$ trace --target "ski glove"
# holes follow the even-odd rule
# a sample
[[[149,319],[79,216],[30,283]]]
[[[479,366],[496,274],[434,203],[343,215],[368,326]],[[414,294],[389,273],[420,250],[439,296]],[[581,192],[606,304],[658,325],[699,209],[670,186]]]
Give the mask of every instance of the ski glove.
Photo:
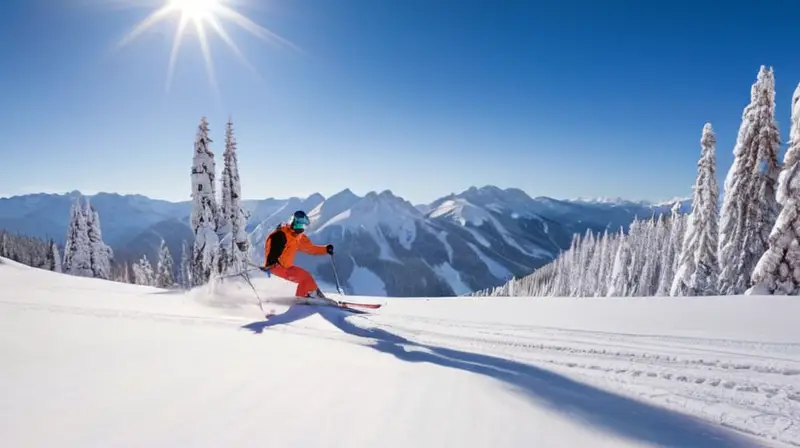
[[[326,250],[328,254],[333,255],[334,253],[334,246],[331,244],[329,244],[326,246]]]

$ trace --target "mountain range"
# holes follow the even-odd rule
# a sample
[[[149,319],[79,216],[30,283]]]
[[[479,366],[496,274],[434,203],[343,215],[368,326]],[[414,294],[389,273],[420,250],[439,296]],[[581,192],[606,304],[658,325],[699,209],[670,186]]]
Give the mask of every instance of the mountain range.
[[[675,202],[661,203],[635,202],[616,199],[584,200],[561,200],[544,197],[531,197],[520,189],[486,186],[448,195],[427,204],[413,204],[387,190],[359,196],[347,189],[328,197],[316,194],[303,198],[249,200],[242,202],[249,215],[247,229],[251,244],[253,262],[263,262],[263,240],[279,223],[286,221],[295,210],[305,210],[313,220],[308,233],[313,242],[334,244],[336,269],[345,290],[348,294],[414,297],[459,295],[502,284],[513,276],[520,277],[553,260],[560,251],[568,248],[575,233],[625,230],[635,217],[647,217],[669,212]],[[191,201],[172,202],[135,195],[100,193],[86,197],[99,213],[105,242],[114,249],[116,262],[135,261],[143,254],[153,261],[157,258],[158,246],[163,238],[178,265],[182,242],[191,242],[193,237],[189,224]],[[53,239],[62,245],[66,235],[70,204],[82,193],[75,191],[65,194],[34,194],[0,199],[0,228],[27,235]],[[313,257],[300,254],[297,263],[310,270],[327,286],[334,284],[334,273],[328,257]],[[681,200],[681,212],[689,212],[690,200]]]

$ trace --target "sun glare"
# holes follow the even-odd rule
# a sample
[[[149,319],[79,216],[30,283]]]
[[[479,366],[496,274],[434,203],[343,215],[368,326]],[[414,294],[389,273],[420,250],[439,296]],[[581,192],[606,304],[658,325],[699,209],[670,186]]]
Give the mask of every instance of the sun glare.
[[[200,21],[212,17],[215,11],[220,6],[220,1],[216,0],[171,0],[169,3],[170,8],[181,12],[182,15],[188,16],[188,18],[194,21]]]
[[[297,50],[294,45],[261,26],[226,4],[229,0],[164,0],[162,6],[155,10],[128,33],[119,43],[118,48],[124,46],[155,25],[169,17],[177,15],[179,20],[175,31],[169,60],[166,87],[168,91],[172,83],[177,58],[183,40],[190,25],[194,28],[204,57],[207,72],[212,86],[216,89],[216,76],[214,72],[213,62],[208,42],[207,29],[213,31],[250,70],[255,72],[254,68],[250,65],[237,45],[222,25],[222,20],[229,21],[262,40],[287,46]]]

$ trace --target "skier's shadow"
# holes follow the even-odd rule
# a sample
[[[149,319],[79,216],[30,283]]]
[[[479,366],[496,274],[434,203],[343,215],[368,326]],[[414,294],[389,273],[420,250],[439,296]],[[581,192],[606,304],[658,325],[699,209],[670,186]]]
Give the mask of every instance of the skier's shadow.
[[[275,315],[264,321],[253,322],[240,327],[258,334],[263,333],[264,330],[269,327],[288,324],[304,319],[318,312],[318,307],[302,305],[292,305],[284,313]]]

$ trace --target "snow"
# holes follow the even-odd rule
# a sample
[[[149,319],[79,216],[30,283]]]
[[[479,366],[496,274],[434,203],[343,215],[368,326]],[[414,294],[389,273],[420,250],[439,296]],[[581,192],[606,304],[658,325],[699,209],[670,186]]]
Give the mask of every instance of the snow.
[[[387,294],[385,285],[381,278],[367,268],[358,266],[353,259],[354,266],[353,271],[349,279],[350,282],[358,285],[359,291],[363,291],[364,294],[375,296],[386,296]]]
[[[464,198],[454,197],[443,201],[427,215],[431,219],[448,218],[469,230],[479,243],[486,247],[491,247],[490,243],[475,229],[466,225],[468,224],[478,227],[486,223],[494,227],[507,244],[530,256],[551,256],[550,252],[537,247],[530,249],[521,246],[514,237],[487,209],[490,209],[498,213],[503,213],[510,207],[501,203],[489,203],[478,206]],[[520,213],[514,212],[511,217],[519,219]],[[538,215],[526,214],[526,216],[531,216],[542,221]]]
[[[378,193],[370,192],[361,199],[346,190],[339,194],[342,196],[329,207],[324,204],[312,213],[319,218],[316,229],[312,227],[312,232],[318,234],[334,226],[339,226],[342,232],[348,230],[354,232],[366,232],[380,246],[380,258],[389,261],[400,262],[389,245],[388,239],[395,239],[405,249],[410,250],[416,238],[417,225],[424,226],[424,215],[410,203],[394,195],[388,190]],[[339,212],[325,221],[325,214]]]
[[[437,207],[428,213],[428,218],[438,218],[446,216],[464,226],[468,223],[478,227],[485,222],[491,220],[491,215],[485,210],[472,204],[464,198],[455,198],[444,201]]]
[[[463,282],[458,271],[456,271],[448,262],[432,267],[435,273],[441,278],[446,281],[456,295],[464,295],[473,292],[473,288],[471,288]]]
[[[497,262],[485,255],[481,250],[471,243],[467,243],[472,250],[477,254],[480,259],[487,267],[493,276],[500,279],[504,279],[508,278],[511,274],[511,272]]]
[[[386,241],[386,237],[397,238],[398,242],[406,249],[410,249],[416,238],[416,225],[422,223],[424,216],[414,206],[386,190],[380,193],[370,192],[364,197],[355,202],[353,197],[346,195],[344,199],[335,205],[334,208],[349,206],[346,211],[339,213],[320,226],[316,232],[320,232],[327,227],[337,224],[344,227],[360,229],[370,233],[379,245]]]
[[[454,255],[452,246],[448,243],[447,238],[447,232],[439,231],[433,233],[438,240],[442,242],[447,252],[448,258],[448,262],[452,263],[453,259],[453,255]]]
[[[320,223],[325,223],[334,217],[336,217],[348,210],[362,199],[347,188],[325,200],[307,213],[312,223],[311,227],[312,231],[315,227],[321,226]],[[345,218],[341,216],[340,220]]]
[[[488,447],[662,447],[787,447],[800,444],[800,328],[796,324],[800,301],[790,296],[746,296],[679,298],[499,298],[379,299],[387,305],[370,315],[351,315],[336,309],[300,306],[275,298],[263,305],[279,314],[265,322],[250,287],[237,281],[181,292],[72,276],[31,268],[3,259],[0,264],[0,358],[1,425],[4,446],[207,446]],[[261,298],[290,296],[293,285],[256,275],[253,280]],[[352,297],[353,301],[375,301],[367,297]]]
[[[469,227],[465,227],[472,235],[475,239],[476,241],[482,245],[487,248],[491,248],[491,243],[476,229]]]

